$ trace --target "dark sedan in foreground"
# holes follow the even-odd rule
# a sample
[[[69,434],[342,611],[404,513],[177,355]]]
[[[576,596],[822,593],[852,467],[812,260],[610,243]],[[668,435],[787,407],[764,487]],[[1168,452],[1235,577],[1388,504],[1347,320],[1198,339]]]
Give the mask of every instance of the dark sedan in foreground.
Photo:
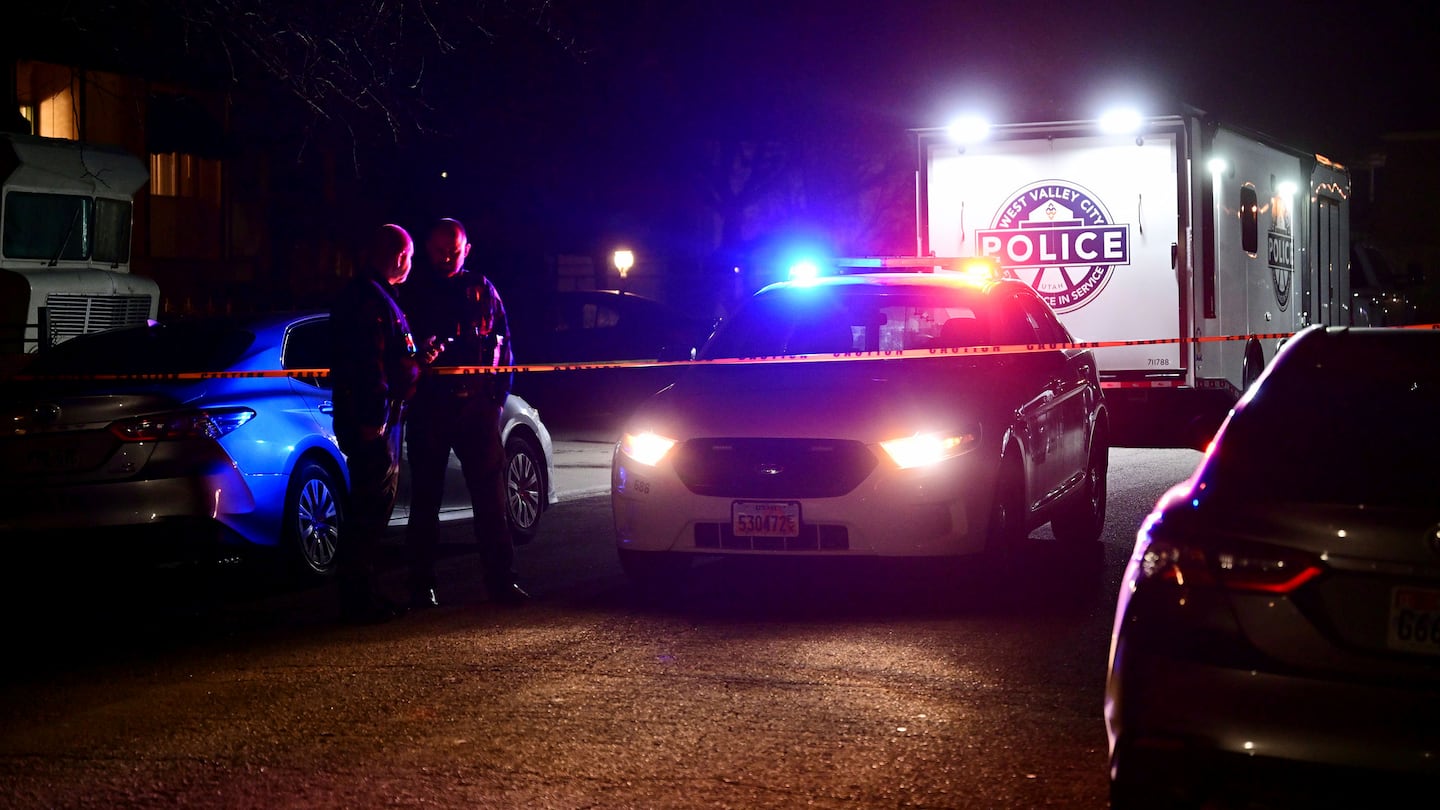
[[[1112,807],[1393,807],[1425,802],[1440,778],[1440,429],[1440,330],[1314,328],[1292,337],[1231,413],[1192,475],[1165,495],[1143,523],[1121,584],[1113,627],[1104,710],[1109,743]]]

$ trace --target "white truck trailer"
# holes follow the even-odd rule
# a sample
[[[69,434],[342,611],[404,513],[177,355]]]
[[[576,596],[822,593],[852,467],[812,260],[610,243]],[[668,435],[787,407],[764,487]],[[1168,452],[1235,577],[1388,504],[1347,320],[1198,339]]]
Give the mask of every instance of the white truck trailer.
[[[160,289],[153,280],[129,272],[134,195],[148,180],[148,172],[139,158],[118,147],[12,133],[0,133],[0,353],[7,371],[23,365],[27,356],[80,334],[118,326],[140,324],[157,316]]]
[[[1043,294],[1079,341],[1098,342],[1097,359],[1109,402],[1136,430],[1143,426],[1198,446],[1289,336],[1310,323],[1350,324],[1348,203],[1351,184],[1347,169],[1331,160],[1218,121],[1195,109],[1172,115],[999,125],[966,139],[950,129],[915,129],[918,139],[918,239],[920,256],[987,255]]]

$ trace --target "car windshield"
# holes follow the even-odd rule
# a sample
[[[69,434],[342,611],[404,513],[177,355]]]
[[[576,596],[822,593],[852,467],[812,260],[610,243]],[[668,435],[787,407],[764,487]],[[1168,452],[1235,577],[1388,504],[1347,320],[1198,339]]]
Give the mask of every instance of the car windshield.
[[[1222,441],[1223,451],[1214,461],[1220,474],[1213,480],[1230,482],[1221,495],[1237,499],[1259,498],[1318,503],[1362,503],[1380,506],[1430,504],[1440,492],[1440,432],[1434,428],[1435,415],[1440,412],[1440,366],[1433,362],[1435,343],[1395,336],[1383,346],[1358,342],[1355,348],[1287,369],[1290,373],[1272,375],[1240,416],[1233,421]]]
[[[34,376],[88,374],[158,374],[224,370],[241,358],[255,341],[254,333],[226,321],[214,320],[196,320],[116,329],[75,337],[41,353],[26,367],[25,374]]]
[[[980,293],[963,288],[895,288],[856,286],[779,288],[758,294],[722,324],[700,355],[705,359],[862,351],[882,351],[982,345],[998,339]]]

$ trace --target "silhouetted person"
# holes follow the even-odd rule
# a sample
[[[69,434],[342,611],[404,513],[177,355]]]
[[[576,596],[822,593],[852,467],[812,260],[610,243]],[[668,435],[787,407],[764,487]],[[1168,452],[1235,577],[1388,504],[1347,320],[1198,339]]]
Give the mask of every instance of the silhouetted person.
[[[402,614],[404,609],[383,597],[378,586],[376,563],[378,547],[396,502],[405,403],[413,394],[420,371],[420,362],[406,317],[393,296],[397,286],[405,282],[411,268],[414,246],[409,234],[397,225],[384,225],[373,236],[360,271],[338,294],[331,307],[332,349],[333,420],[338,443],[347,460],[351,482],[348,512],[336,554],[342,620],[354,623],[381,623]]]

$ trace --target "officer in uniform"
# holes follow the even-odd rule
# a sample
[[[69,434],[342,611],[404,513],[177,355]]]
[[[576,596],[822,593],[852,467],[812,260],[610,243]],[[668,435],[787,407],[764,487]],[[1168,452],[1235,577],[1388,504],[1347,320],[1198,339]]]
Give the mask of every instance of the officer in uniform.
[[[348,513],[342,540],[336,551],[342,620],[351,623],[369,624],[387,621],[403,613],[403,609],[380,594],[376,571],[378,548],[396,502],[405,402],[413,395],[422,365],[406,318],[393,295],[410,274],[414,245],[407,231],[390,223],[375,232],[362,270],[340,291],[331,308],[333,422],[339,447],[346,456],[351,482]]]
[[[479,548],[486,589],[491,601],[519,605],[529,597],[515,580],[513,543],[506,510],[505,453],[500,435],[502,410],[511,388],[511,372],[442,373],[444,368],[467,367],[489,368],[512,365],[509,326],[501,297],[487,276],[464,267],[471,247],[462,223],[444,218],[434,226],[425,244],[429,263],[428,272],[412,281],[402,292],[401,302],[417,334],[443,348],[430,372],[421,377],[409,412],[407,442],[412,492],[406,542],[410,568],[411,608],[419,609],[439,605],[435,574],[440,509],[451,450],[459,461],[473,510],[473,532]]]

